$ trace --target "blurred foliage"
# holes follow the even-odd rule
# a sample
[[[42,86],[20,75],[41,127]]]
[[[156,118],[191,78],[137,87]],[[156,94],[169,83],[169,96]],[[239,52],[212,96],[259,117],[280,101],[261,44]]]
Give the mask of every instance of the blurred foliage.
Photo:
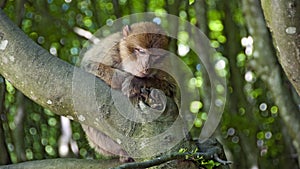
[[[218,0],[205,0],[206,16],[199,16],[198,12],[195,7],[198,1],[156,0],[137,1],[129,0],[64,0],[28,0],[24,1],[18,0],[2,0],[3,10],[13,20],[17,22],[17,18],[21,18],[20,27],[27,35],[52,54],[74,65],[80,61],[79,56],[82,47],[86,40],[75,33],[72,28],[78,27],[94,33],[102,26],[110,23],[117,18],[127,15],[140,12],[171,13],[176,13],[181,19],[189,21],[192,25],[199,26],[199,19],[206,18],[208,30],[207,34],[212,46],[217,52],[214,57],[218,61],[215,66],[219,74],[227,79],[229,97],[238,97],[232,95],[234,90],[233,85],[235,79],[239,81],[242,93],[239,93],[245,100],[234,103],[231,102],[231,98],[227,98],[228,105],[225,110],[220,128],[219,136],[234,159],[239,159],[242,155],[245,159],[248,155],[244,148],[248,142],[241,139],[251,138],[251,143],[256,148],[251,151],[257,155],[257,160],[261,166],[273,166],[270,168],[277,168],[283,165],[287,157],[281,155],[290,151],[290,147],[286,146],[284,130],[280,120],[278,107],[274,103],[264,83],[259,79],[254,71],[249,68],[248,63],[253,59],[251,45],[251,37],[247,37],[247,33],[241,7],[234,8],[231,14],[224,8],[225,4]],[[24,104],[25,114],[23,127],[24,137],[24,149],[26,160],[53,158],[59,157],[58,148],[58,142],[60,134],[60,118],[52,113],[25,98]],[[191,111],[197,114],[192,132],[197,137],[208,115],[209,107],[205,101],[210,95],[203,86],[210,83],[205,74],[205,67],[197,59],[197,55],[188,48],[189,35],[181,30],[178,34],[178,41],[175,48],[179,49],[178,54],[194,73],[195,77],[189,83],[198,87],[201,95],[201,100],[195,101],[190,106]],[[6,90],[4,108],[1,113],[6,142],[12,162],[18,162],[14,143],[13,133],[16,128],[15,121],[18,108],[16,90],[9,82],[5,80]],[[99,158],[89,146],[80,125],[72,121],[73,140],[77,142],[79,149],[78,158]],[[236,35],[240,41],[234,42],[228,42],[228,33],[224,24],[225,17],[230,17],[239,28],[238,32],[228,32]],[[235,65],[241,77],[233,77],[229,62],[231,56],[237,61],[231,65]],[[231,43],[232,47],[240,49],[234,56],[225,55],[228,49],[225,48],[226,43]],[[19,4],[22,8],[21,12],[16,13]]]

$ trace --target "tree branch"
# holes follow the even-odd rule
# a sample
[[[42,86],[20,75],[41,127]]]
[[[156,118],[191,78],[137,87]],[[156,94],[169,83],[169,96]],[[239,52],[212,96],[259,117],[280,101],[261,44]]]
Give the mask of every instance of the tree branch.
[[[143,151],[143,148],[134,146],[129,136],[144,137],[151,137],[169,128],[177,118],[178,111],[175,107],[175,102],[169,99],[167,104],[166,115],[151,124],[145,125],[139,125],[120,114],[112,97],[111,92],[120,100],[126,100],[127,98],[117,91],[112,90],[102,81],[94,76],[51,55],[44,49],[39,46],[30,39],[17,27],[10,21],[2,11],[0,11],[0,38],[1,42],[0,53],[0,73],[19,90],[35,102],[59,115],[67,116],[68,118],[93,127],[103,132],[110,137],[125,146],[129,150],[135,150],[141,148],[138,153],[145,153],[146,156],[148,151]],[[160,137],[167,137],[176,139],[183,138],[185,133],[182,132],[183,125],[178,125],[173,130]],[[169,144],[169,139],[161,140],[155,139],[153,143],[147,141],[148,148],[158,144]],[[125,112],[132,112],[132,106],[123,104],[121,109]],[[137,145],[146,147],[145,142]],[[151,131],[147,135],[147,130]]]
[[[155,120],[145,124],[135,122],[123,115],[118,111],[128,112],[132,113],[134,109],[127,102],[121,103],[121,110],[118,109],[117,102],[129,99],[121,93],[110,89],[104,82],[93,75],[86,72],[63,61],[56,57],[51,55],[44,49],[39,46],[30,39],[15,25],[10,21],[4,13],[0,9],[0,74],[13,84],[19,90],[35,102],[59,115],[66,116],[71,119],[98,129],[117,142],[131,155],[143,158],[149,157],[150,151],[155,151],[156,155],[163,153],[172,148],[171,152],[177,152],[181,147],[185,147],[189,150],[196,148],[196,144],[183,139],[186,135],[184,120],[179,116],[177,107],[174,101],[169,98],[167,100],[166,110]],[[146,111],[142,111],[136,114],[142,114]],[[155,112],[146,112],[146,113],[157,113]]]
[[[61,158],[57,158],[59,159],[54,159],[38,160],[25,162],[3,166],[0,166],[0,169],[4,168],[15,169],[20,169],[18,168],[27,169],[42,169],[40,168],[47,169],[57,169],[64,168],[81,169],[85,168],[92,169],[106,169],[111,167],[120,165],[120,163],[118,159],[106,160],[100,160],[102,161],[96,160],[81,159]]]
[[[218,141],[214,139],[210,139],[203,143],[199,143],[196,139],[195,141],[197,145],[200,149],[196,149],[192,151],[189,151],[175,152],[171,154],[166,154],[150,160],[141,162],[129,163],[123,164],[117,167],[113,168],[114,169],[131,169],[142,168],[146,168],[159,165],[173,160],[189,161],[193,161],[196,165],[201,165],[204,160],[213,160],[223,165],[223,166],[219,168],[226,169],[230,168],[227,166],[233,162],[230,161],[221,160],[220,155],[222,156],[225,154],[222,154],[223,150],[222,146]],[[187,168],[185,167],[181,166],[183,167],[181,168]]]
[[[106,121],[111,122],[110,126],[114,126],[115,130],[121,131],[130,127],[131,123],[126,124],[127,120],[121,117],[115,107],[111,98],[110,89],[104,82],[94,76],[51,55],[44,49],[39,46],[30,39],[15,25],[8,19],[4,13],[0,9],[0,74],[13,84],[19,90],[23,92],[26,96],[42,106],[60,115],[66,116],[72,119],[88,125],[92,126],[105,133],[112,138],[116,138],[120,136],[108,131],[112,129],[100,121],[107,117]],[[75,89],[74,88],[74,84],[78,84]],[[96,97],[94,93],[100,93]],[[114,118],[119,116],[119,119]]]
[[[196,148],[191,151],[183,148],[181,152],[176,152],[165,154],[150,160],[139,162],[128,163],[124,164],[120,164],[119,159],[103,160],[96,160],[76,159],[64,158],[43,160],[39,160],[4,166],[6,168],[14,169],[21,168],[28,168],[32,169],[37,168],[61,168],[63,165],[65,169],[66,168],[78,169],[87,168],[91,169],[95,168],[104,169],[114,167],[113,169],[123,169],[146,168],[161,165],[163,165],[158,167],[176,168],[194,168],[197,166],[203,166],[205,162],[213,160],[222,165],[214,168],[219,169],[229,169],[228,163],[229,164],[233,163],[230,161],[226,161],[222,160],[223,156],[223,150],[222,146],[216,139],[211,139],[203,143],[197,143],[197,140],[195,140],[198,146],[201,146],[201,150]],[[171,161],[175,161],[175,160],[180,162],[173,164],[169,163],[164,167],[164,164]],[[206,163],[209,165],[214,165],[209,163]],[[217,163],[214,164],[218,165]]]
[[[147,168],[159,165],[165,163],[169,161],[176,160],[183,160],[200,161],[204,159],[213,159],[217,162],[221,163],[223,165],[227,165],[233,163],[229,161],[225,161],[219,158],[220,157],[216,154],[204,153],[198,152],[192,153],[194,152],[187,152],[183,153],[177,153],[166,155],[156,158],[152,160],[141,162],[130,163],[126,163],[112,169],[132,169],[143,168]]]

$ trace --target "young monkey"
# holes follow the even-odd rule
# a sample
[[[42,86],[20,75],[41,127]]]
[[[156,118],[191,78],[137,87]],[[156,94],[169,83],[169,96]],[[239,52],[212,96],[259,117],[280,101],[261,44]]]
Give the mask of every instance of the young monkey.
[[[156,24],[149,22],[139,22],[123,28],[122,33],[115,33],[101,40],[99,47],[96,44],[98,52],[91,50],[89,52],[94,58],[87,61],[87,64],[84,66],[86,70],[94,74],[104,81],[113,88],[121,90],[125,95],[131,98],[136,98],[144,102],[147,102],[149,97],[155,100],[154,96],[150,96],[151,90],[153,88],[161,90],[167,96],[172,98],[177,97],[176,88],[176,82],[166,73],[160,70],[151,68],[154,67],[165,66],[163,61],[166,56],[165,50],[168,48],[169,42],[167,37],[162,29]],[[131,161],[132,159],[128,157],[128,154],[122,149],[120,145],[101,132],[93,128],[83,125],[82,125],[87,135],[89,141],[95,148],[100,153],[108,155],[112,155],[110,152],[126,157],[121,159],[121,161]],[[102,52],[108,49],[111,48],[106,52]]]

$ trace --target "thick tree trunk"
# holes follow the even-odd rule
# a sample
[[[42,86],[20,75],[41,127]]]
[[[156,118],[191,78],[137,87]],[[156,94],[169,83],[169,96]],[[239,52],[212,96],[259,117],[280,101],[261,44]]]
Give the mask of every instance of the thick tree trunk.
[[[272,35],[273,40],[275,48],[277,52],[277,56],[289,80],[293,85],[297,91],[300,96],[300,6],[299,1],[295,0],[284,0],[278,1],[266,0],[262,0],[261,3],[266,21]]]

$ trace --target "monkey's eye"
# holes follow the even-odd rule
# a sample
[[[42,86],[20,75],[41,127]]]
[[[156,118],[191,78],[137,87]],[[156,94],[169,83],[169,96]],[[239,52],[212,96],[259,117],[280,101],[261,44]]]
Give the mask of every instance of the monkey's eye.
[[[146,51],[144,49],[140,48],[135,48],[135,51],[141,54],[146,54]]]

